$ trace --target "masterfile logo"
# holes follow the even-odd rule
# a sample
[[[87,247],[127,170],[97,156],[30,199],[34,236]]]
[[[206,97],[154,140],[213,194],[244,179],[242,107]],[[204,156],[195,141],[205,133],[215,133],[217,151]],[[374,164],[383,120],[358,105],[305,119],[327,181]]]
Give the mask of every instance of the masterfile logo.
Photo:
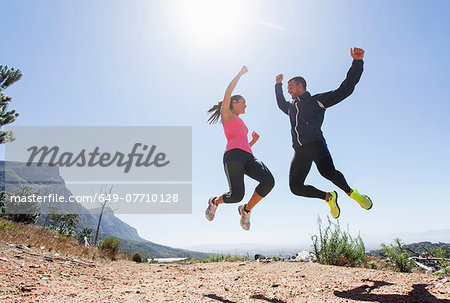
[[[133,164],[137,167],[143,166],[148,167],[153,165],[156,167],[162,167],[170,163],[170,161],[165,161],[166,157],[165,153],[160,152],[155,155],[156,145],[149,146],[141,143],[135,143],[131,152],[127,154],[117,151],[113,154],[106,152],[100,153],[100,147],[96,146],[92,152],[87,151],[83,149],[77,154],[70,152],[64,152],[60,153],[60,148],[56,146],[51,147],[45,146],[39,147],[34,145],[26,150],[30,152],[30,156],[27,162],[27,166],[30,166],[38,157],[37,166],[42,166],[43,163],[48,162],[48,166],[70,167],[75,165],[78,167],[82,167],[86,166],[91,167],[98,165],[102,167],[107,167],[113,165],[120,167],[124,167],[124,172],[128,173],[133,165]],[[138,152],[140,148],[143,152]]]

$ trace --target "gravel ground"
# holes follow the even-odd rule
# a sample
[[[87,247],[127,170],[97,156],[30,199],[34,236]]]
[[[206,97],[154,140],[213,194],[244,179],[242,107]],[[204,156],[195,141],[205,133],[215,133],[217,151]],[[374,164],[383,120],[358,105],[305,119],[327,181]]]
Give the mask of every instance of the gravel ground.
[[[407,274],[376,270],[328,266],[312,263],[278,262],[263,263],[259,262],[230,262],[186,264],[139,264],[125,260],[110,262],[79,260],[69,257],[64,257],[37,250],[32,250],[22,246],[8,245],[3,242],[0,246],[0,302],[390,302],[394,303],[431,302],[450,302],[450,279],[426,274]]]

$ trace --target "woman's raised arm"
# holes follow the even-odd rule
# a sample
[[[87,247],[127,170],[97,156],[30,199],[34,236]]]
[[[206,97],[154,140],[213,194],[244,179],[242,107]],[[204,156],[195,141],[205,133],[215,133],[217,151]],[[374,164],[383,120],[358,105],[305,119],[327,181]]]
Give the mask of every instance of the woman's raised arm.
[[[225,124],[233,118],[233,114],[230,109],[230,105],[232,93],[238,82],[241,76],[247,72],[248,70],[246,66],[244,65],[239,72],[233,79],[229,84],[227,88],[225,93],[221,110],[221,119],[223,124]]]

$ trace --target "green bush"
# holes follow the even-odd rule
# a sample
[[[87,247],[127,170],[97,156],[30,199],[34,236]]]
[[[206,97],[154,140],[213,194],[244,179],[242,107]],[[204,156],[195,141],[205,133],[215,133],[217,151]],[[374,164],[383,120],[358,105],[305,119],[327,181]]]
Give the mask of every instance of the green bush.
[[[211,256],[212,257],[202,259],[201,261],[202,263],[219,262],[231,262],[242,261],[246,261],[248,260],[246,256],[243,257],[233,256],[229,254],[226,255],[222,254],[215,254]]]
[[[395,246],[391,244],[388,246],[385,244],[381,244],[385,254],[394,271],[403,272],[407,273],[411,272],[414,267],[414,263],[413,260],[409,259],[409,253],[405,252],[402,246],[400,239],[396,238],[394,241],[396,245]]]
[[[378,268],[376,263],[375,261],[371,261],[368,263],[368,267],[371,269],[376,269]]]
[[[220,262],[225,261],[226,257],[228,257],[223,254],[215,254],[211,256],[211,257],[203,259],[202,262],[205,263],[216,262]]]
[[[311,238],[313,242],[313,248],[315,256],[318,262],[322,264],[344,266],[355,266],[360,264],[364,261],[365,255],[365,247],[363,241],[359,235],[353,239],[348,230],[346,231],[342,231],[338,220],[335,224],[328,217],[328,226],[322,230],[321,221],[320,216],[318,219],[319,231],[319,235],[313,235]]]
[[[0,220],[0,230],[5,231],[3,232],[8,232],[13,228],[16,226],[7,221]]]
[[[439,272],[445,275],[448,275],[450,272],[450,262],[444,259],[448,257],[448,254],[442,246],[434,250],[434,254],[439,258],[442,258],[439,262],[441,266],[441,270]]]
[[[112,260],[115,260],[117,255],[119,251],[120,245],[120,241],[112,237],[107,237],[109,238],[105,238],[99,245],[98,248],[102,251],[106,253]]]
[[[140,253],[136,253],[132,256],[132,260],[138,263],[142,263],[143,262],[143,258],[141,254]]]

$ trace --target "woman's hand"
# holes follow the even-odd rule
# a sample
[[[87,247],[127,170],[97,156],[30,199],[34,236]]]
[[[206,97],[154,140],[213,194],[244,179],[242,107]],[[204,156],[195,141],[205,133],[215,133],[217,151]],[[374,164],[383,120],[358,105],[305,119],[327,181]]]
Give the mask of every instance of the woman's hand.
[[[252,139],[256,142],[259,138],[260,137],[259,134],[257,134],[254,130],[252,133]]]
[[[248,72],[248,70],[247,66],[243,65],[239,73],[241,75],[242,75]]]
[[[260,136],[254,131],[252,133],[252,139],[250,143],[249,141],[249,145],[252,146],[257,142]]]

